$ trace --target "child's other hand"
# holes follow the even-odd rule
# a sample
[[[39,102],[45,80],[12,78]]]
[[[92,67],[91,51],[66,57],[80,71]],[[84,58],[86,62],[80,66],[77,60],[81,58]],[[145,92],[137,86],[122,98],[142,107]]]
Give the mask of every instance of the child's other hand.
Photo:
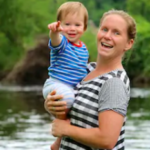
[[[63,28],[60,23],[62,22],[58,21],[50,24],[48,24],[48,29],[49,29],[53,32],[59,32],[63,31]]]

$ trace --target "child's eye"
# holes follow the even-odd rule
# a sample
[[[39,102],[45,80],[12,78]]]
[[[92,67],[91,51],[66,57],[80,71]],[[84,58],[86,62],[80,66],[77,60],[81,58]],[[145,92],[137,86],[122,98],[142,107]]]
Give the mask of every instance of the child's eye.
[[[80,26],[80,24],[76,24],[76,26]]]
[[[66,27],[67,26],[71,25],[69,23],[65,23]]]

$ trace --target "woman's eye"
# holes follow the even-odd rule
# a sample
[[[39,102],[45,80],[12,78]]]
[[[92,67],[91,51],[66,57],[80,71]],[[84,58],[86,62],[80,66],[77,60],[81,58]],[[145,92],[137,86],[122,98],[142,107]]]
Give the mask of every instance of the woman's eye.
[[[119,35],[120,33],[116,31],[115,34],[115,35]]]
[[[106,32],[108,30],[105,28],[101,29]]]

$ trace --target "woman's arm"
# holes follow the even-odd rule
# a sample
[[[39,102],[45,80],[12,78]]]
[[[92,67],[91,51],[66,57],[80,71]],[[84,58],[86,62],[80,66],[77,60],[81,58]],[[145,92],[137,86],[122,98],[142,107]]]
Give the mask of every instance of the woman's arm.
[[[99,127],[97,128],[91,128],[87,129],[78,127],[71,125],[67,122],[66,121],[57,119],[53,121],[52,133],[53,135],[58,137],[67,136],[85,145],[92,147],[101,148],[112,149],[115,145],[117,142],[121,129],[124,120],[124,116],[123,116],[120,114],[111,110],[107,110],[107,111],[100,112],[98,118],[99,116]],[[56,94],[55,90],[48,95],[46,100],[45,101],[45,107],[48,112],[57,117],[59,115],[65,114],[66,108],[67,108],[66,103],[65,101],[57,101],[57,100],[62,98],[62,96],[60,95],[54,95]]]
[[[107,110],[109,111],[106,111],[99,113],[99,127],[97,128],[91,128],[87,129],[78,127],[71,125],[64,121],[57,119],[53,121],[52,133],[53,135],[58,137],[67,136],[85,145],[92,147],[99,148],[112,149],[115,145],[117,142],[121,129],[124,119],[124,117],[118,113],[115,112],[111,110]]]

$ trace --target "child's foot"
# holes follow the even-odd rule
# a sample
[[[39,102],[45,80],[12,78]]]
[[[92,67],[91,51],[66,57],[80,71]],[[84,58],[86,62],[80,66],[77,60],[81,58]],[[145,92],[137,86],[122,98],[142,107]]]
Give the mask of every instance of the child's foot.
[[[51,145],[50,149],[53,150],[59,150],[59,145],[55,143]]]

